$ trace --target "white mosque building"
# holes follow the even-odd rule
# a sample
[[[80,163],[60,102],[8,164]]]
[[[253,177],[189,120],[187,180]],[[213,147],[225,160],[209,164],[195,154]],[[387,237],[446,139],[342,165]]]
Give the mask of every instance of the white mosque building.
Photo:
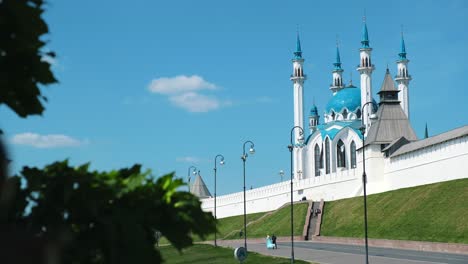
[[[319,123],[319,112],[315,104],[311,108],[308,118],[309,137],[304,138],[304,110],[303,89],[307,77],[303,72],[304,61],[299,36],[292,61],[293,72],[290,78],[293,84],[294,110],[294,126],[300,127],[294,130],[295,140],[293,155],[293,200],[297,201],[303,199],[327,201],[363,195],[363,152],[364,150],[368,194],[377,193],[403,188],[468,177],[468,125],[435,136],[418,139],[410,123],[410,113],[409,86],[411,79],[408,68],[408,62],[403,34],[401,38],[401,49],[398,55],[396,77],[392,77],[387,67],[379,92],[379,104],[372,97],[372,75],[374,68],[367,26],[364,21],[361,44],[358,71],[360,75],[360,87],[355,87],[352,83],[345,85],[343,81],[339,49],[336,50],[336,60],[333,64],[331,91],[332,95],[323,113],[324,125]],[[289,180],[279,183],[249,190],[246,194],[247,213],[263,212],[274,210],[291,201]],[[217,197],[217,218],[243,214],[243,193],[239,192]],[[214,200],[200,176],[195,179],[190,190],[201,198],[204,211],[214,211]]]

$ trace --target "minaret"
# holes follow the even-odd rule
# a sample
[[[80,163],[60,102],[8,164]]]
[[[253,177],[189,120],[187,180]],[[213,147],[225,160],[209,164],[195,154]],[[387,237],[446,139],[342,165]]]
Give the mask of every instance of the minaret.
[[[334,68],[332,72],[333,78],[332,83],[330,86],[330,90],[332,90],[333,94],[334,94],[344,88],[343,80],[342,76],[343,70],[341,66],[340,54],[338,44],[337,42],[336,53],[336,58],[335,63],[333,63]]]
[[[297,32],[297,37],[296,50],[294,53],[294,58],[292,59],[293,65],[293,73],[290,78],[293,83],[294,114],[294,126],[298,126],[304,129],[304,121],[303,98],[303,90],[304,82],[306,79],[306,75],[303,74],[303,66],[304,60],[302,57],[301,45],[299,35]],[[302,167],[303,161],[302,148],[294,148],[294,167],[293,171],[296,179],[300,179],[298,178],[301,177],[303,171]],[[294,129],[294,135],[295,141],[293,142],[297,145],[299,138],[305,138],[305,135],[301,135],[301,129]]]
[[[302,57],[301,45],[300,41],[299,34],[297,34],[297,39],[296,50],[294,53],[294,58],[292,59],[293,65],[293,73],[290,78],[293,83],[294,109],[294,126],[299,126],[304,129],[303,99],[303,90],[304,82],[306,79],[306,75],[303,74],[303,66],[304,60]],[[295,135],[296,141],[299,137],[299,129],[296,129]]]
[[[400,91],[399,96],[399,100],[403,110],[409,120],[410,118],[409,103],[409,99],[408,86],[412,76],[408,74],[408,65],[409,61],[406,57],[406,52],[404,38],[402,32],[401,37],[401,49],[399,54],[399,60],[397,60],[397,74],[395,77],[395,79],[398,84],[398,90]]]
[[[357,69],[359,71],[361,78],[361,107],[363,107],[365,103],[372,101],[372,83],[371,81],[372,73],[374,69],[374,65],[372,64],[371,55],[372,48],[369,46],[369,42],[368,33],[366,22],[364,16],[364,22],[363,29],[360,52],[360,63]],[[366,128],[365,132],[369,130],[370,124],[369,118],[372,113],[373,106],[370,104],[366,106],[363,113],[361,113]]]
[[[316,107],[315,103],[314,103],[310,111],[309,120],[309,126],[310,134],[314,133],[317,129],[317,125],[319,125],[319,118],[317,106]]]

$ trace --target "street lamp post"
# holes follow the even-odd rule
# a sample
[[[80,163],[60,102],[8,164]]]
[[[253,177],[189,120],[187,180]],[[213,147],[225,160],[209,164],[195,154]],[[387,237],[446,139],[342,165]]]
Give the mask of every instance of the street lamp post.
[[[364,218],[365,238],[365,242],[366,260],[366,264],[370,263],[369,262],[368,251],[368,232],[367,213],[367,196],[366,189],[367,179],[365,167],[365,136],[366,128],[364,124],[364,118],[368,118],[364,116],[364,108],[370,104],[374,104],[374,102],[370,101],[366,103],[361,107],[361,125],[360,129],[362,136],[362,144],[363,170],[362,179],[363,183],[364,199]]]
[[[245,150],[246,144],[249,143],[250,143],[250,147],[249,152],[252,156],[255,152],[254,148],[254,144],[252,141],[248,140],[249,141],[244,142],[243,147],[243,154],[241,157],[241,158],[243,162],[243,180],[244,184],[243,188],[244,202],[244,246],[247,252],[247,239],[246,220],[246,194],[245,175],[245,166],[246,160],[248,156]]]
[[[283,177],[285,173],[283,172],[285,171],[281,170],[280,169],[279,174],[281,178],[281,183],[283,181]]]
[[[301,126],[296,126],[291,129],[290,136],[290,145],[288,145],[288,148],[290,152],[290,165],[291,171],[290,186],[291,206],[291,263],[294,263],[294,243],[293,232],[294,228],[293,219],[293,170],[293,150],[295,146],[294,147],[293,140],[293,133],[295,129],[300,129],[299,133],[300,137],[298,140],[301,145],[303,142],[303,137],[304,131]]]
[[[188,174],[187,178],[188,182],[188,189],[190,193],[190,185],[191,177],[190,173],[191,169],[193,169],[193,173],[195,176],[197,168],[194,166],[190,166],[188,169]]]
[[[220,163],[220,165],[224,165],[225,161],[224,160],[224,156],[220,154],[219,153],[216,157],[215,155],[214,164],[214,209],[215,223],[215,225],[217,220],[216,209],[216,184],[217,166],[217,159],[218,157],[221,158]],[[215,231],[214,244],[215,248],[217,245],[217,231]]]

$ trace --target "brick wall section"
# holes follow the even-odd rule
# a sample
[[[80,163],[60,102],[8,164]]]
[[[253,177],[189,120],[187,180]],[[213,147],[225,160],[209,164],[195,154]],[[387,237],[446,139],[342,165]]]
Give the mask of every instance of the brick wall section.
[[[309,205],[307,210],[306,217],[305,221],[302,235],[303,239],[304,241],[308,235],[308,231],[310,223],[310,220],[311,212],[313,205],[313,201],[309,201]]]
[[[422,251],[441,252],[445,253],[466,254],[468,255],[468,244],[446,243],[431,242],[413,241],[398,240],[376,239],[369,239],[368,242],[369,246],[375,247],[392,248],[396,248],[401,249]],[[364,245],[364,239],[362,238],[329,237],[316,236],[311,239],[315,242],[355,245]]]
[[[319,208],[321,212],[318,218],[317,222],[314,236],[320,236],[320,232],[321,224],[323,217],[323,213],[324,203],[325,203],[323,199],[321,199]],[[313,238],[309,238],[309,240],[313,240]]]

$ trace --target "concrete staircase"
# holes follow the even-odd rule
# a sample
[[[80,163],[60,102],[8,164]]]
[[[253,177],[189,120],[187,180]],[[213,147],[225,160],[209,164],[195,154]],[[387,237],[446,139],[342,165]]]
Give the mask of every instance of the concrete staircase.
[[[321,219],[322,215],[321,213],[323,208],[321,207],[323,206],[321,201],[314,201],[311,208],[310,213],[307,235],[306,234],[305,240],[312,240],[312,237],[315,236],[319,235],[320,229],[319,225],[321,224]],[[321,211],[320,212],[319,214],[315,214],[315,213],[317,209]]]

